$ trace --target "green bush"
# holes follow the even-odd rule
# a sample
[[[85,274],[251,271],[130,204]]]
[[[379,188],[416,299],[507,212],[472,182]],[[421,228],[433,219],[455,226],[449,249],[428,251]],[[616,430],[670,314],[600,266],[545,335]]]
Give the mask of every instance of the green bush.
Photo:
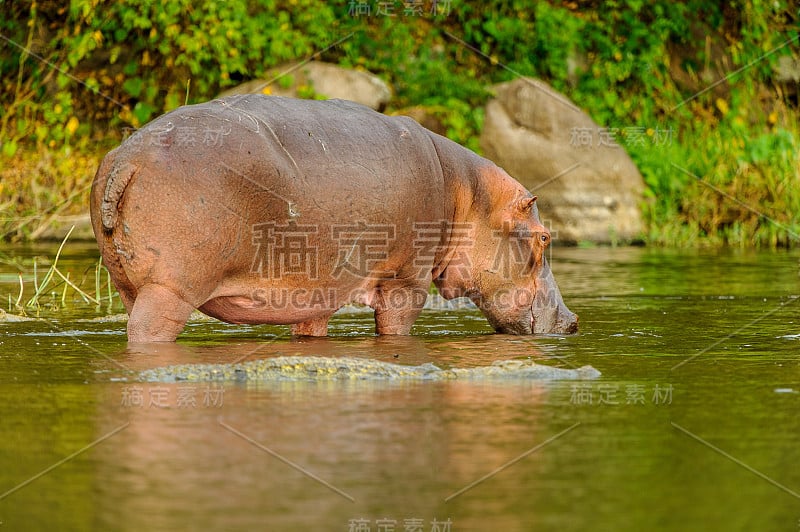
[[[8,167],[31,158],[18,151],[55,150],[102,151],[121,140],[125,128],[138,127],[159,114],[183,104],[206,100],[241,81],[263,77],[270,66],[313,57],[371,71],[384,79],[396,90],[389,111],[420,105],[435,110],[451,138],[476,150],[490,85],[522,75],[540,77],[571,98],[601,124],[621,131],[644,130],[646,142],[622,142],[644,175],[648,194],[643,208],[648,225],[647,242],[662,244],[797,245],[798,222],[798,120],[797,87],[793,95],[774,83],[774,67],[780,56],[798,53],[798,9],[789,1],[736,0],[722,5],[695,0],[546,1],[438,2],[439,14],[431,14],[432,2],[323,1],[313,0],[177,0],[165,3],[151,0],[73,0],[69,2],[3,2],[4,18],[0,19],[0,144]],[[20,210],[25,197],[11,202],[0,187],[0,207]]]

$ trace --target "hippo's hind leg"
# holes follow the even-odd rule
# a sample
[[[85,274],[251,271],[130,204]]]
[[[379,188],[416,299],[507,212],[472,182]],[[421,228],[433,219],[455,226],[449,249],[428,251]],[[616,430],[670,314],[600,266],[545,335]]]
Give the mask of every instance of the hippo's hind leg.
[[[409,335],[413,325],[423,309],[427,296],[427,289],[416,285],[410,286],[403,284],[385,283],[377,292],[372,306],[375,312],[376,333],[380,335]]]
[[[292,324],[291,329],[291,334],[294,336],[303,336],[322,337],[327,336],[328,322],[331,316],[332,315],[327,315],[321,317],[305,321],[300,323]]]
[[[179,334],[183,329],[190,315],[194,309],[193,305],[180,298],[177,294],[163,286],[155,284],[146,284],[139,289],[130,314],[127,328],[128,342],[174,342]]]

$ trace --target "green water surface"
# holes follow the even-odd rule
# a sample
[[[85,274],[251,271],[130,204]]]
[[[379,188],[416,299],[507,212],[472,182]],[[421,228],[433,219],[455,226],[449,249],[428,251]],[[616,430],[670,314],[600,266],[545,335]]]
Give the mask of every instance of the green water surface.
[[[425,311],[410,338],[375,338],[370,313],[336,316],[328,339],[291,340],[285,327],[235,326],[207,320],[192,321],[176,345],[146,350],[126,348],[123,320],[103,318],[120,312],[75,305],[68,311],[41,311],[44,320],[0,324],[0,530],[495,530],[799,530],[800,522],[800,349],[798,253],[557,248],[551,260],[567,306],[580,315],[581,333],[568,337],[519,337],[495,335],[476,311]],[[140,382],[137,372],[173,364],[242,362],[277,356],[353,356],[410,366],[431,363],[443,368],[477,367],[504,360],[524,360],[566,369],[592,365],[602,376],[593,380],[389,381],[314,381]],[[94,247],[75,245],[58,264],[93,286]],[[29,257],[54,255],[55,246],[5,249],[4,254],[19,259],[27,283],[31,276]],[[0,264],[0,297],[17,299],[17,267]]]

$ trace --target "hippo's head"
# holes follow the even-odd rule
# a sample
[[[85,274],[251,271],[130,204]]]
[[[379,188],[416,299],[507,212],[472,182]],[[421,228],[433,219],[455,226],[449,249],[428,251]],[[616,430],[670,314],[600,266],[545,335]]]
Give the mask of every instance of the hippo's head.
[[[515,197],[491,208],[489,216],[473,222],[472,241],[461,254],[469,259],[458,264],[459,271],[454,271],[452,263],[436,283],[445,298],[465,294],[478,306],[497,332],[512,334],[567,334],[577,332],[579,318],[566,307],[546,259],[546,252],[552,235],[540,222],[535,197],[524,191],[518,191]],[[463,288],[455,293],[452,289],[456,284]]]
[[[469,295],[498,332],[513,334],[554,334],[573,333],[577,331],[578,319],[565,305],[547,260],[546,251],[551,241],[551,235],[548,229],[541,224],[535,202],[537,198],[526,193],[500,210],[483,235],[479,235],[475,245],[484,248],[483,259],[489,259],[476,274],[477,290]]]

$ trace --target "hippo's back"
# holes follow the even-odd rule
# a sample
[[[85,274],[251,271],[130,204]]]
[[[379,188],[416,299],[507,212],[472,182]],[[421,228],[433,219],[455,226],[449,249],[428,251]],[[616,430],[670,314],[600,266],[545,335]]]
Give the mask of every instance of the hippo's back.
[[[420,197],[441,197],[443,184],[442,171],[429,132],[407,117],[388,117],[356,103],[339,100],[314,101],[259,95],[241,95],[180,108],[153,121],[130,137],[115,152],[110,175],[113,180],[123,165],[133,165],[154,175],[150,194],[159,195],[158,189],[177,184],[179,189],[172,192],[189,200],[193,194],[214,188],[219,196],[270,196],[276,201],[301,207],[329,216],[347,206],[379,207],[399,215],[409,201],[417,207]],[[125,188],[109,182],[113,207],[119,204],[113,193]],[[105,197],[105,210],[113,208]]]

